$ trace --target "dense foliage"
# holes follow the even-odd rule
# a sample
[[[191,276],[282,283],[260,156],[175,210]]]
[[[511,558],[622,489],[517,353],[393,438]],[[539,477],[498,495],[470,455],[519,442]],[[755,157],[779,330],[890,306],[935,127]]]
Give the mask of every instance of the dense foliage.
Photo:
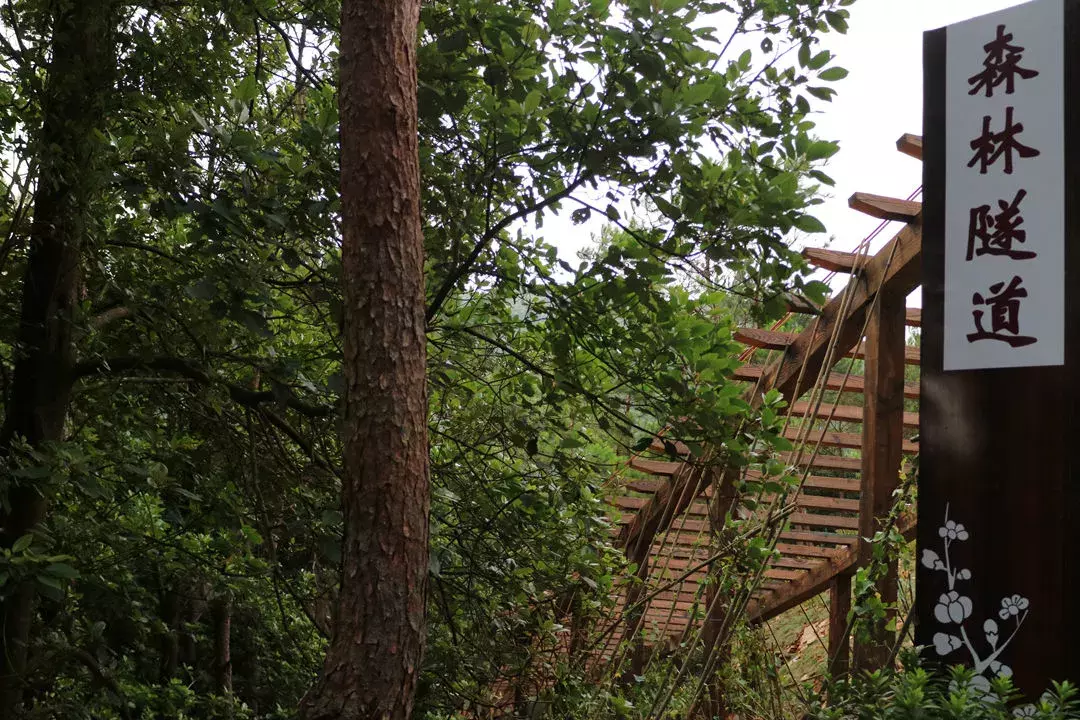
[[[341,387],[335,5],[291,0],[93,2],[93,24],[79,0],[13,0],[0,9],[0,136],[4,194],[0,200],[0,392],[4,405],[0,595],[9,621],[6,712],[39,717],[289,717],[317,672],[329,633],[340,551],[338,403]],[[846,0],[628,0],[440,0],[423,5],[419,60],[423,210],[427,255],[433,498],[429,643],[416,714],[433,718],[486,708],[508,693],[528,698],[536,678],[557,675],[566,694],[604,715],[627,707],[587,691],[582,668],[551,668],[540,649],[559,642],[571,617],[581,625],[605,614],[622,560],[612,546],[603,485],[620,455],[675,417],[674,435],[692,444],[723,442],[735,455],[776,436],[728,379],[737,362],[731,335],[732,311],[777,314],[790,288],[819,298],[823,287],[801,281],[802,260],[788,248],[792,232],[824,230],[808,212],[836,144],[815,138],[809,113],[844,73],[818,45],[822,32],[846,30]],[[612,225],[589,257],[574,265],[545,233],[555,213],[579,223],[598,215]],[[50,390],[26,406],[30,359],[42,357],[58,369]],[[62,326],[56,346],[29,347],[28,312],[39,305],[41,316]],[[55,437],[19,432],[21,418],[58,411],[63,430]],[[65,302],[50,305],[35,289],[50,269],[70,281]],[[60,242],[72,263],[51,267],[45,249]],[[16,615],[28,619],[25,639],[12,634]],[[64,203],[48,203],[54,189],[64,188]]]

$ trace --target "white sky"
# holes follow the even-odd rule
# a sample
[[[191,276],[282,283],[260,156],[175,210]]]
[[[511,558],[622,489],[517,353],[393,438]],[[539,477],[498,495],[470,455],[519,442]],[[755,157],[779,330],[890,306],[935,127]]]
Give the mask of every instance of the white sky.
[[[852,6],[848,35],[827,35],[825,46],[837,55],[837,63],[849,70],[849,77],[833,85],[839,93],[817,118],[819,136],[840,142],[840,151],[824,170],[837,181],[831,198],[815,212],[835,239],[831,247],[848,251],[877,226],[878,221],[848,209],[847,198],[857,190],[904,199],[921,184],[921,162],[895,151],[895,140],[905,133],[922,134],[922,32],[1022,3],[1017,0],[860,0]],[[888,227],[875,244],[875,249],[892,237],[896,230]]]
[[[809,236],[804,244],[850,251],[880,223],[876,220],[849,209],[846,200],[856,190],[906,199],[921,183],[921,163],[895,150],[895,141],[904,133],[922,134],[922,52],[923,32],[969,18],[1022,4],[1022,0],[859,0],[849,8],[851,15],[847,35],[832,33],[823,36],[823,47],[836,54],[836,63],[850,71],[847,78],[831,85],[839,92],[831,103],[818,103],[817,133],[821,138],[840,141],[840,150],[824,169],[836,182],[824,205],[817,206],[812,213],[824,222],[829,234]],[[547,217],[545,229],[569,260],[579,248],[588,244],[590,232],[597,232],[602,218],[577,227],[569,223],[569,206],[556,218]],[[871,250],[877,251],[900,227],[895,222],[880,235]],[[909,306],[921,306],[918,294],[908,299]]]

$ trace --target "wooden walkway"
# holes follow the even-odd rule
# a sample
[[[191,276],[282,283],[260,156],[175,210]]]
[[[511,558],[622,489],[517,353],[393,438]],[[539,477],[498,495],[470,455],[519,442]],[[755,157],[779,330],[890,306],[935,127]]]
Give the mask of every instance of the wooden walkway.
[[[919,286],[921,277],[921,203],[857,192],[848,202],[853,209],[890,223],[903,223],[889,242],[874,255],[808,248],[803,255],[812,265],[851,276],[848,285],[820,309],[799,301],[790,302],[790,312],[816,315],[801,333],[784,332],[782,327],[740,329],[735,337],[755,356],[771,350],[772,362],[745,364],[734,376],[747,384],[746,398],[755,403],[765,391],[776,388],[790,405],[791,418],[784,432],[796,449],[784,458],[804,478],[796,495],[787,498],[787,523],[775,539],[776,554],[742,610],[751,621],[765,621],[825,591],[832,591],[831,654],[846,668],[847,644],[840,645],[850,601],[850,578],[856,568],[870,561],[870,547],[859,539],[872,536],[890,508],[903,456],[917,454],[918,413],[905,409],[905,402],[919,398],[918,382],[905,381],[905,366],[920,364],[919,348],[907,346],[905,327],[919,327],[922,312],[905,306],[905,298]],[[613,502],[622,517],[618,540],[644,581],[622,598],[629,616],[655,638],[685,639],[703,619],[701,609],[713,546],[709,517],[746,511],[737,495],[735,474],[715,470],[678,444],[676,458],[658,440],[650,452],[630,460],[634,478],[623,480]],[[921,138],[906,134],[896,143],[899,150],[921,160]],[[860,376],[836,367],[847,358],[862,359],[865,369]],[[909,538],[914,536],[915,518],[904,516],[898,527]],[[895,575],[881,591],[886,599],[895,591]],[[870,666],[882,655],[867,651]]]

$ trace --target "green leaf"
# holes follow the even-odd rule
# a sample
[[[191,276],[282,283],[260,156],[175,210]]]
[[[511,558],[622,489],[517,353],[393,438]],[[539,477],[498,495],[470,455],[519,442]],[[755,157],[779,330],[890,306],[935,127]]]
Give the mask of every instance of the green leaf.
[[[33,542],[34,538],[32,534],[28,533],[23,535],[16,540],[12,547],[12,552],[17,554],[22,553],[29,549]]]
[[[532,114],[538,107],[542,98],[542,94],[539,89],[535,89],[529,93],[522,104],[522,109],[525,114]]]
[[[826,232],[826,228],[822,222],[813,216],[802,214],[794,222],[795,227],[804,232],[811,233],[822,233]]]
[[[832,67],[822,71],[819,75],[820,79],[828,82],[832,82],[844,79],[848,76],[848,71],[841,67]]]
[[[653,200],[659,210],[665,215],[673,220],[679,220],[682,216],[682,211],[676,206],[661,196],[653,196]]]
[[[68,579],[78,579],[81,575],[76,569],[64,563],[54,563],[49,565],[45,569],[45,573],[59,578]]]

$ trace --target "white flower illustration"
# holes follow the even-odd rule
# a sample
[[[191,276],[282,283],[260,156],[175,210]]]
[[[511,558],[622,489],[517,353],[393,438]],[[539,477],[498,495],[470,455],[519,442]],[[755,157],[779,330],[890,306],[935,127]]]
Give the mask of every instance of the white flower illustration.
[[[958,637],[939,632],[934,635],[933,640],[935,648],[939,655],[944,656],[958,649],[962,646],[962,641]]]
[[[935,607],[935,616],[938,621],[946,624],[950,623],[961,624],[971,615],[973,607],[971,599],[965,596],[960,596],[957,591],[952,590],[940,596],[938,603]]]
[[[931,549],[923,549],[919,564],[932,571],[945,573],[947,590],[941,594],[934,608],[934,618],[942,624],[952,626],[958,635],[942,632],[934,633],[933,644],[938,655],[945,656],[962,649],[967,650],[975,675],[966,684],[966,689],[979,696],[986,696],[991,690],[990,679],[994,677],[1012,677],[1012,669],[998,659],[1012,641],[1028,615],[1029,600],[1018,593],[1002,598],[998,616],[1003,621],[1015,621],[1003,630],[995,619],[986,619],[982,624],[983,635],[989,648],[984,657],[977,649],[965,625],[974,612],[972,600],[956,588],[957,582],[970,580],[972,576],[970,569],[954,567],[951,550],[954,543],[968,540],[970,536],[964,525],[949,519],[949,509],[946,505],[945,520],[938,533],[943,540],[943,555]],[[1018,717],[1031,716],[1024,705]]]
[[[1001,602],[1002,607],[999,611],[999,616],[1004,620],[1008,619],[1012,616],[1017,616],[1028,608],[1029,603],[1028,599],[1017,594],[1015,594],[1010,597],[1003,598]]]
[[[951,541],[956,540],[963,541],[968,539],[969,535],[963,525],[947,519],[945,525],[939,529],[939,536],[947,539]]]
[[[996,622],[992,619],[987,619],[983,625],[984,633],[988,642],[992,647],[996,647],[998,639],[998,627]]]
[[[1037,714],[1037,707],[1033,704],[1027,704],[1021,706],[1015,707],[1012,711],[1013,716],[1018,717],[1035,717]]]

